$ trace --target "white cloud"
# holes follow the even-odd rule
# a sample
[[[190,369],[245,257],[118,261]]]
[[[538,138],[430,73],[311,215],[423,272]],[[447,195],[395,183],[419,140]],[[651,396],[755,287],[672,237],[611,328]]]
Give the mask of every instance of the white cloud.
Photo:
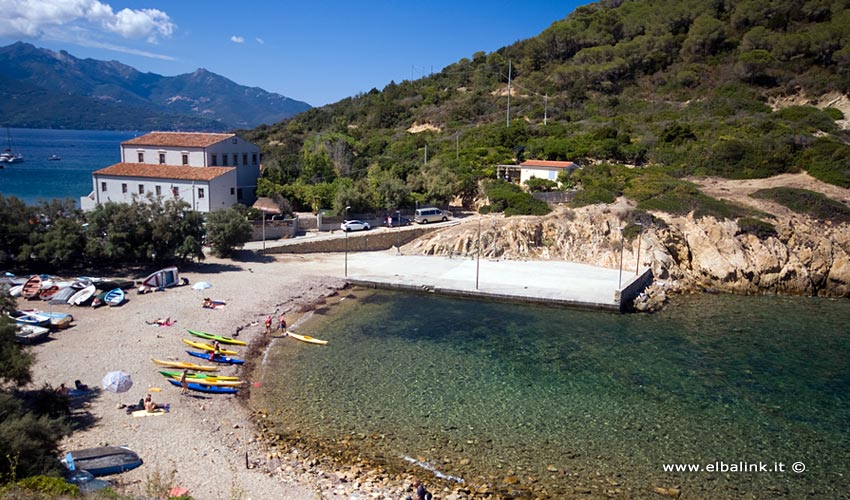
[[[258,44],[263,45],[265,43],[264,39],[257,37],[255,39]]]
[[[41,38],[47,32],[62,29],[79,28],[105,31],[129,39],[144,39],[154,44],[161,37],[170,37],[177,27],[165,12],[155,9],[123,9],[115,13],[110,5],[96,0],[0,0],[0,36],[12,37]]]
[[[232,42],[241,44],[245,41],[243,37],[235,35],[232,35],[230,39]]]

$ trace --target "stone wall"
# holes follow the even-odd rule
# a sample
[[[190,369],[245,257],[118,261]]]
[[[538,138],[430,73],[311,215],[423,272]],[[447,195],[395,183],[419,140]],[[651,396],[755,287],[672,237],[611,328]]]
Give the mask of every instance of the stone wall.
[[[265,254],[280,253],[311,253],[342,252],[346,251],[346,244],[349,252],[370,251],[377,251],[390,249],[397,245],[404,245],[425,234],[439,229],[432,226],[417,226],[396,230],[376,232],[368,231],[362,231],[349,233],[348,237],[328,238],[317,239],[313,241],[308,240],[300,243],[265,249]],[[337,229],[335,233],[341,233]]]

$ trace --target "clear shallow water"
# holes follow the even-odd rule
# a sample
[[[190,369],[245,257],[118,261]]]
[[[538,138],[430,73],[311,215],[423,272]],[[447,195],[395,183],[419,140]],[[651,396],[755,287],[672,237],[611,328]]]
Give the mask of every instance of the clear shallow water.
[[[680,485],[688,498],[848,498],[850,487],[846,466],[850,461],[850,328],[850,302],[799,298],[716,296],[692,297],[656,315],[628,315],[488,303],[422,295],[356,292],[361,298],[344,301],[298,331],[331,342],[322,348],[289,340],[277,341],[270,354],[262,395],[285,436],[326,451],[353,450],[393,468],[411,467],[401,457],[410,456],[475,485],[485,484],[518,497],[602,496],[603,491],[619,489],[629,497],[652,497],[652,487]],[[763,462],[806,463],[805,473],[762,473],[663,472],[665,463]]]
[[[5,164],[0,171],[0,192],[5,196],[14,196],[31,205],[43,200],[67,198],[73,198],[79,207],[79,198],[92,192],[91,172],[105,167],[120,161],[120,143],[136,136],[139,132],[115,131],[29,129],[11,128],[12,148],[26,157],[23,163]],[[6,128],[0,130],[0,148],[7,147]],[[62,157],[60,161],[48,161],[51,155]]]

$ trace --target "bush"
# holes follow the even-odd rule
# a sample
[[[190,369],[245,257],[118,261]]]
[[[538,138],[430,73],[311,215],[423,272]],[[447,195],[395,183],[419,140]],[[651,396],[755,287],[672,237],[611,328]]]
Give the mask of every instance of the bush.
[[[229,208],[226,210],[217,211],[209,214],[207,226],[207,240],[215,255],[221,257],[227,257],[233,254],[236,248],[243,246],[246,242],[250,240],[252,233],[252,228],[250,224],[243,213],[235,208]]]
[[[771,200],[781,204],[798,213],[804,214],[819,220],[837,223],[850,222],[850,210],[847,206],[820,193],[798,188],[778,187],[767,189],[762,189],[751,194],[752,197]]]
[[[776,237],[778,233],[774,225],[770,223],[751,217],[743,217],[738,219],[737,223],[739,227],[739,231],[738,234],[751,234],[757,237],[761,240],[764,240],[770,237]]]
[[[61,478],[40,475],[38,476],[33,476],[20,480],[15,484],[21,489],[34,491],[48,495],[55,496],[65,495],[75,497],[80,496],[79,488],[75,485],[70,484]]]
[[[523,192],[517,185],[500,180],[492,180],[485,183],[483,187],[486,195],[490,201],[490,211],[503,212],[506,216],[517,215],[544,215],[550,212],[548,205],[544,202],[536,199],[528,193]]]

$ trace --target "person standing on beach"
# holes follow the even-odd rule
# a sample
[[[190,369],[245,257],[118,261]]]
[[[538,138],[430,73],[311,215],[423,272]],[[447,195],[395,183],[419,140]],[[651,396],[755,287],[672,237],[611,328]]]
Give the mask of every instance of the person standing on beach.
[[[270,314],[265,318],[265,323],[266,335],[271,335],[271,327],[272,319]]]
[[[187,394],[188,390],[188,384],[187,379],[188,369],[184,369],[182,372],[180,379],[181,389],[181,394],[183,395]]]
[[[279,330],[285,333],[286,331],[287,325],[283,314],[281,314],[279,318]]]

